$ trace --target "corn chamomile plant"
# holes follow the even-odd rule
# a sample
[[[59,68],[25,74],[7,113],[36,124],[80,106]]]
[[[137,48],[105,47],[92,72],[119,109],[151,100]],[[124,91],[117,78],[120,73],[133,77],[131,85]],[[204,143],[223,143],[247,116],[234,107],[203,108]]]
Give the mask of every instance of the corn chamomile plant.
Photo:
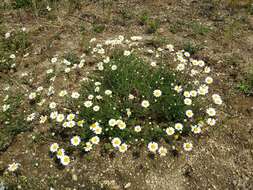
[[[88,54],[83,54],[80,58],[80,62],[71,63],[71,60],[62,59],[58,56],[52,58],[51,62],[54,69],[47,70],[51,83],[45,96],[57,96],[62,99],[61,103],[50,101],[48,110],[42,114],[37,113],[41,123],[49,122],[54,134],[62,134],[63,139],[68,145],[55,142],[50,145],[50,151],[64,166],[68,165],[71,161],[67,146],[89,152],[101,143],[108,145],[116,151],[123,153],[135,146],[144,145],[150,153],[165,156],[172,147],[181,147],[186,151],[192,151],[193,143],[185,136],[192,135],[198,135],[207,128],[216,124],[217,120],[216,106],[223,104],[220,95],[213,93],[209,93],[214,79],[210,76],[211,70],[204,61],[191,58],[190,53],[183,50],[176,51],[173,45],[169,44],[163,47],[155,48],[146,46],[145,39],[140,36],[134,36],[128,39],[122,36],[99,42],[96,38],[91,39]],[[87,60],[92,60],[97,64],[88,75],[79,81],[80,85],[75,90],[62,89],[58,92],[53,83],[58,74],[68,75],[76,70],[80,73],[84,72],[83,68]],[[40,107],[45,101],[40,92],[31,92],[28,98],[35,101]],[[64,67],[60,68],[55,65],[63,63]],[[38,93],[40,98],[36,100]]]

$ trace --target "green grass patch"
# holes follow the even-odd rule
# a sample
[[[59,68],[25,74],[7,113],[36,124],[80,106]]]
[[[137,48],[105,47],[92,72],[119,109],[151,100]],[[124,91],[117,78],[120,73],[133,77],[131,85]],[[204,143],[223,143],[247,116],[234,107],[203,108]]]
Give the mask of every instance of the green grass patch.
[[[244,80],[243,80],[237,85],[237,89],[243,93],[248,96],[252,96],[253,94],[253,72],[252,72],[248,74],[247,75]]]
[[[209,33],[211,30],[210,28],[204,25],[197,22],[191,22],[193,23],[189,23],[191,24],[189,25],[192,30],[194,35],[203,35],[203,36]]]
[[[4,107],[1,107],[0,118],[0,124],[3,128],[0,128],[0,151],[2,151],[6,149],[11,143],[14,137],[18,134],[22,132],[24,132],[30,129],[30,124],[26,121],[25,114],[23,111],[22,104],[24,98],[24,94],[18,94],[16,95],[12,95],[5,101],[3,106],[9,106],[8,110],[4,110]]]
[[[184,45],[183,43],[183,49],[188,52],[192,55],[195,54],[202,49],[203,49],[203,47],[199,45],[194,44],[194,43],[188,41],[188,43],[187,41]]]
[[[93,27],[93,31],[96,33],[102,33],[105,29],[105,25],[103,24],[94,24]]]

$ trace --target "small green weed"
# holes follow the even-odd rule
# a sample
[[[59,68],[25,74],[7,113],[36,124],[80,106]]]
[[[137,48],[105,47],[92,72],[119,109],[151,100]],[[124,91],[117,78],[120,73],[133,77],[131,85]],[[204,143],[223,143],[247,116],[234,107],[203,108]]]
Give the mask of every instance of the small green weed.
[[[150,19],[149,16],[149,15],[147,11],[144,11],[139,17],[138,19],[140,24],[143,25],[147,24],[149,19]]]
[[[62,57],[65,59],[68,61],[69,61],[70,65],[79,64],[80,63],[80,59],[79,58],[75,53],[70,53],[70,52],[66,54]]]
[[[183,49],[188,52],[192,55],[195,54],[202,49],[204,48],[198,45],[196,45],[190,42],[186,42],[183,46]]]
[[[0,48],[1,46],[3,51],[4,50],[8,52],[12,52],[12,53],[17,51],[22,52],[24,52],[30,45],[31,44],[28,37],[29,34],[26,32],[20,31],[15,32],[11,33],[11,36],[7,39],[1,39],[0,44]]]
[[[211,30],[210,28],[204,25],[197,22],[194,22],[190,24],[190,28],[192,29],[194,35],[204,35],[208,34]]]
[[[18,94],[16,95],[11,96],[3,103],[5,103],[1,109],[3,109],[3,113],[1,110],[0,115],[0,122],[1,126],[5,126],[0,130],[0,151],[1,151],[7,148],[10,144],[15,136],[20,133],[26,131],[30,129],[30,126],[26,121],[22,108],[22,102],[24,98],[24,94]],[[9,107],[8,109],[6,108]]]
[[[150,18],[150,17],[147,11],[143,11],[145,12],[142,12],[138,19],[139,24],[145,26],[146,26],[146,32],[152,34],[150,33],[155,33],[158,29],[160,25],[160,23],[159,19],[154,19]]]
[[[177,20],[176,22],[169,26],[169,30],[174,34],[178,32],[181,32],[183,30],[185,23],[183,21]]]
[[[155,33],[158,29],[160,25],[160,23],[158,19],[150,19],[149,21],[148,19],[147,26],[147,33]]]
[[[246,78],[237,85],[237,89],[246,95],[250,96],[253,95],[253,72],[251,73],[249,73],[247,77],[246,75]]]
[[[102,33],[105,29],[105,25],[103,24],[94,24],[93,27],[93,31],[96,33]]]

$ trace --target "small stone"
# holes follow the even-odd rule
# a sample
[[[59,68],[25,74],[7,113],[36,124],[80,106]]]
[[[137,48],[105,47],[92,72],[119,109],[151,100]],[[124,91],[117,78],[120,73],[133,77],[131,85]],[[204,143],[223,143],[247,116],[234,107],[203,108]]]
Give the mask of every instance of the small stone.
[[[131,185],[130,181],[129,183],[128,183],[123,187],[126,189],[130,187]]]
[[[72,176],[73,181],[77,181],[77,176],[78,175],[74,174]]]

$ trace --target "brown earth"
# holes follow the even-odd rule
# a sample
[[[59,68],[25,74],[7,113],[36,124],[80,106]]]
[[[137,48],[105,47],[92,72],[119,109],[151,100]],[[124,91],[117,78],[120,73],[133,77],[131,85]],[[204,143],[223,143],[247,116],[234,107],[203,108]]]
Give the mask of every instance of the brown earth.
[[[64,5],[59,5],[58,10],[52,10],[53,19],[42,16],[36,17],[32,11],[26,10],[0,10],[2,21],[1,25],[9,30],[25,26],[29,31],[32,43],[30,56],[22,60],[17,72],[10,75],[14,77],[26,70],[34,73],[35,81],[39,83],[39,79],[42,75],[39,71],[51,56],[65,52],[73,51],[81,54],[85,48],[86,41],[93,37],[100,38],[105,38],[118,35],[147,35],[159,37],[164,36],[179,48],[183,47],[188,40],[202,48],[194,56],[204,59],[214,70],[216,74],[215,89],[222,95],[225,104],[220,112],[221,123],[207,132],[197,139],[193,150],[190,154],[180,153],[176,156],[171,154],[165,158],[150,158],[144,150],[137,153],[133,150],[122,156],[118,153],[106,155],[102,154],[99,148],[88,156],[76,156],[76,160],[67,169],[59,168],[48,154],[48,146],[52,140],[45,135],[47,131],[43,126],[35,126],[33,131],[22,133],[15,137],[6,151],[0,153],[0,183],[1,178],[11,184],[20,185],[22,189],[48,189],[52,187],[56,189],[101,189],[162,190],[177,189],[181,190],[212,189],[253,189],[253,97],[249,97],[236,90],[236,86],[253,65],[253,17],[244,1],[232,5],[223,1],[218,2],[212,1],[161,0],[153,1],[149,0],[139,1],[135,0],[127,1],[89,1],[82,3],[79,8],[69,12]],[[146,34],[146,26],[140,25],[138,19],[143,11],[147,11],[151,18],[159,19],[160,25],[155,34]],[[3,175],[6,165],[14,160],[19,162],[22,166],[18,177],[8,176]],[[209,27],[210,31],[202,33],[201,29],[197,29],[192,26],[193,21]],[[91,32],[94,24],[104,24],[105,30],[100,33]],[[6,75],[0,73],[1,89],[6,83]],[[39,135],[39,140],[33,140],[32,136]],[[85,28],[84,32],[80,31],[83,26]]]

